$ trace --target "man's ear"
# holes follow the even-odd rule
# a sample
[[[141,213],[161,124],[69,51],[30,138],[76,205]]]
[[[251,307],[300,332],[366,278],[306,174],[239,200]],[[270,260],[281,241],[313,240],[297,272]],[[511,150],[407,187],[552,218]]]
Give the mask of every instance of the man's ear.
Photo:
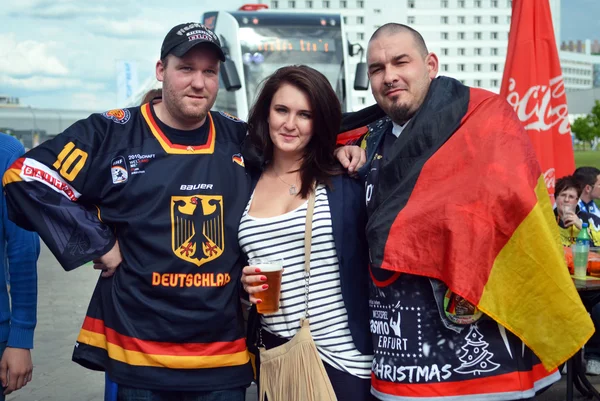
[[[161,82],[164,80],[164,76],[165,66],[162,61],[163,60],[158,60],[156,64],[155,71],[156,79]]]
[[[428,70],[430,79],[434,79],[437,75],[439,70],[439,62],[438,58],[436,54],[432,52],[431,52],[426,56],[425,60]]]

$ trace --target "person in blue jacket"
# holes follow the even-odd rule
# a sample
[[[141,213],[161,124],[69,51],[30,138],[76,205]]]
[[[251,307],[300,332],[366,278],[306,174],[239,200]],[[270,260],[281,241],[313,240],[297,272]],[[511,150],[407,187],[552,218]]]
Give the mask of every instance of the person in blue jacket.
[[[40,249],[38,234],[21,229],[8,219],[4,191],[0,195],[0,266],[4,282],[0,287],[0,352],[2,356],[0,360],[0,380],[4,389],[0,393],[0,401],[4,400],[6,395],[21,388],[32,380],[33,365],[30,351],[33,347],[34,330],[36,325],[37,287],[37,272],[36,267]],[[0,167],[2,174],[19,157],[24,153],[24,148],[18,140],[4,133],[0,133]],[[8,284],[6,270],[10,279],[10,285]]]
[[[310,317],[310,329],[319,354],[338,400],[371,400],[370,387],[372,352],[369,331],[368,302],[368,258],[364,231],[365,219],[363,184],[345,175],[334,154],[341,115],[340,104],[326,77],[308,66],[290,66],[279,69],[267,79],[249,115],[249,131],[245,146],[244,161],[254,179],[253,193],[240,222],[238,237],[243,252],[250,258],[276,257],[283,260],[280,308],[277,313],[259,316],[262,343],[269,349],[289,341],[300,328],[300,319],[305,313],[304,236],[308,199],[313,189],[316,197],[313,217],[308,310]],[[252,303],[261,303],[259,291],[269,284],[256,268],[248,266],[243,269],[242,283]],[[251,285],[259,282],[263,285],[259,287]]]

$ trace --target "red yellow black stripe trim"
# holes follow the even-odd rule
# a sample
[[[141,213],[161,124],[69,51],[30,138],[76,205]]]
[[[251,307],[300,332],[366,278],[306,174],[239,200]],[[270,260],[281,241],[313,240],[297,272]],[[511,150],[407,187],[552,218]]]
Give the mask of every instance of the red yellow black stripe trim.
[[[532,367],[531,371],[518,371],[487,377],[456,381],[451,381],[439,383],[407,383],[405,382],[397,383],[381,380],[376,377],[374,373],[371,373],[371,382],[374,389],[382,393],[394,396],[405,397],[431,398],[443,396],[448,397],[458,397],[472,395],[487,395],[499,393],[526,391],[534,388],[535,383],[555,373],[556,369],[548,372],[541,363]]]
[[[22,181],[20,174],[22,169],[24,158],[19,158],[10,166],[8,170],[4,173],[2,181],[2,185],[5,186],[10,183]]]
[[[112,329],[105,326],[103,320],[86,317],[77,341],[81,343],[107,350],[109,358],[131,365],[161,367],[175,369],[196,369],[243,365],[249,361],[249,356],[244,338],[229,342],[199,343],[172,343],[143,340],[121,334]]]
[[[193,146],[173,144],[162,131],[156,122],[150,110],[150,104],[148,103],[141,106],[141,112],[152,133],[161,145],[165,152],[171,154],[212,154],[214,151],[216,133],[214,124],[210,111],[207,115],[208,121],[210,125],[206,144]]]

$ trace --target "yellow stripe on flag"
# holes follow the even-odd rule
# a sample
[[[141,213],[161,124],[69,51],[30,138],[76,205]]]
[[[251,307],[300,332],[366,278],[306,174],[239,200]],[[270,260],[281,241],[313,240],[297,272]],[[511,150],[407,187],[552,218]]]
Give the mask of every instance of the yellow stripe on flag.
[[[480,309],[522,339],[528,347],[532,349],[549,371],[555,368],[569,358],[584,345],[594,332],[594,326],[578,295],[568,271],[559,237],[558,230],[543,177],[538,180],[535,191],[538,202],[513,233],[510,239],[497,256],[479,303]]]
[[[249,353],[247,350],[230,354],[209,356],[187,356],[165,355],[147,354],[136,351],[127,350],[117,345],[108,342],[105,335],[82,329],[77,340],[80,343],[100,348],[107,350],[108,354],[110,358],[130,365],[139,366],[148,366],[161,367],[175,369],[190,369],[213,368],[242,365],[248,362],[250,358]]]

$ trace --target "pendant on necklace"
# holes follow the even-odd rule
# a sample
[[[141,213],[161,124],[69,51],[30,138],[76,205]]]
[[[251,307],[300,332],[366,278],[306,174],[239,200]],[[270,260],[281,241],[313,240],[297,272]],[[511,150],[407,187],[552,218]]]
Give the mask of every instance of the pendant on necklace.
[[[298,192],[296,187],[295,185],[291,185],[289,190],[289,194],[293,196],[297,195]]]

